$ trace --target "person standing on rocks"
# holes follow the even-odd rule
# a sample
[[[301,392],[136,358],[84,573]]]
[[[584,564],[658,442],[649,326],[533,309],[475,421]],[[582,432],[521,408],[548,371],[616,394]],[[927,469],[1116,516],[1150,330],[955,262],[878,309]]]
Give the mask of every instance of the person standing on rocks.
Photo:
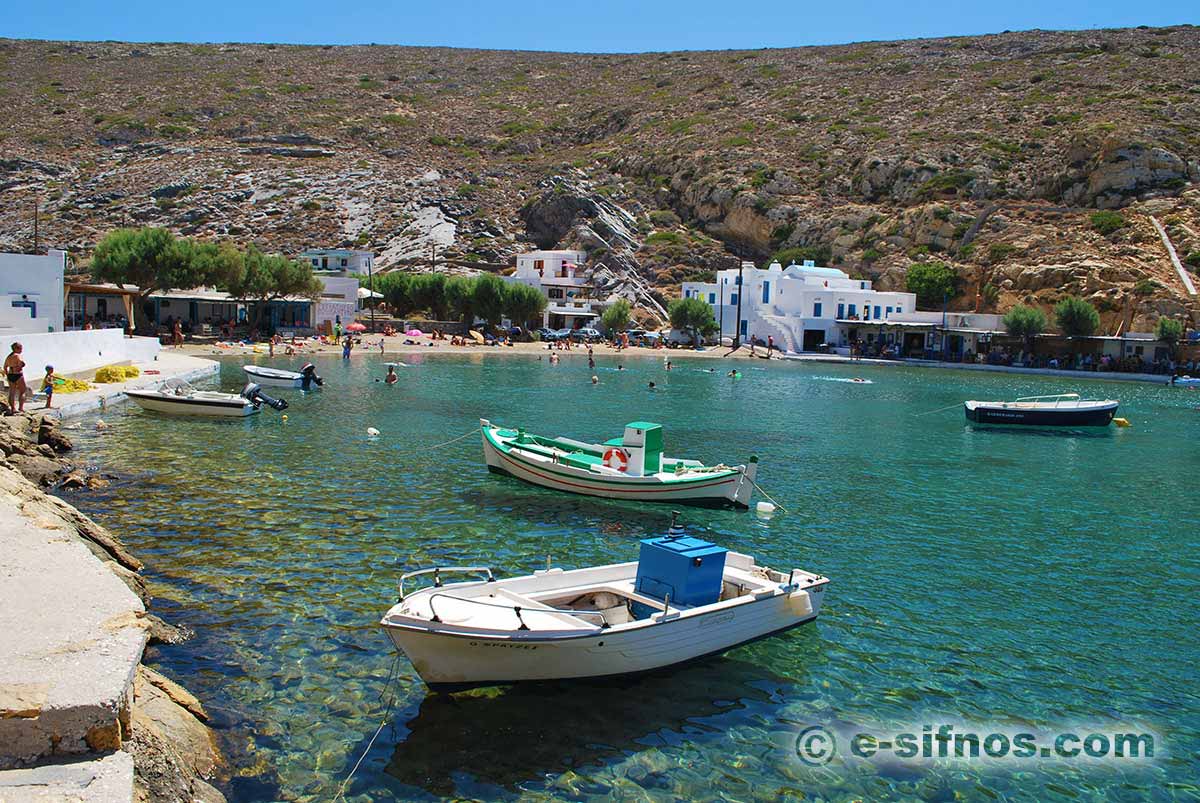
[[[24,412],[26,384],[23,375],[25,363],[21,358],[23,347],[21,343],[15,341],[11,347],[11,351],[4,363],[4,369],[8,386],[8,402],[10,413]]]

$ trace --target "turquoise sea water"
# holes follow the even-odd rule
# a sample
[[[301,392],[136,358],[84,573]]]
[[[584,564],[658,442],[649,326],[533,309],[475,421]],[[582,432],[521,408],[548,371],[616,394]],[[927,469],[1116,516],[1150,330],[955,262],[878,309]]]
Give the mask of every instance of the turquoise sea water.
[[[668,373],[659,358],[600,355],[597,387],[581,354],[556,366],[522,355],[407,357],[398,386],[384,386],[379,356],[321,360],[326,389],[310,395],[275,389],[292,403],[285,423],[274,410],[240,421],[167,418],[128,407],[104,413],[111,430],[75,432],[82,457],[119,478],[110,488],[71,499],[116,531],[145,562],[158,613],[197,632],[191,642],[154,650],[155,663],[205,700],[235,761],[243,766],[224,787],[233,801],[329,800],[384,722],[347,791],[348,800],[476,799],[1200,800],[1200,614],[1199,393],[1146,385],[917,369],[739,362],[743,379],[728,379],[726,362],[680,361]],[[508,575],[543,567],[548,554],[566,568],[635,559],[638,538],[664,531],[670,508],[559,495],[487,473],[476,436],[430,452],[425,448],[471,431],[481,416],[551,435],[604,440],[635,418],[662,421],[671,455],[730,462],[761,456],[760,484],[789,511],[766,519],[749,512],[684,509],[683,519],[696,533],[776,567],[812,569],[833,578],[820,619],[812,625],[681,670],[627,682],[525,687],[439,697],[428,693],[377,627],[405,567],[482,562]],[[842,759],[814,768],[795,757],[795,736],[811,725],[892,733],[945,723],[1023,724],[1050,732],[1152,729],[1158,736],[1154,762],[1053,761],[874,763]],[[971,398],[1002,398],[1072,390],[1119,400],[1133,427],[1063,433],[972,429],[958,409],[917,416]],[[218,383],[227,390],[241,383],[240,362],[228,361]]]

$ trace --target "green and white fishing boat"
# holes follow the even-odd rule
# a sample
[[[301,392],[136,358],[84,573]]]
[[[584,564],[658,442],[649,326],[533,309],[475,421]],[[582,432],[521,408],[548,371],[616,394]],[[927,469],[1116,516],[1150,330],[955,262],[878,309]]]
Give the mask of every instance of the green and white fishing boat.
[[[485,461],[490,471],[508,474],[530,483],[571,493],[608,498],[710,506],[748,507],[759,461],[753,456],[746,465],[705,465],[699,461],[663,456],[663,433],[661,425],[648,422],[634,422],[626,425],[623,436],[600,443],[588,443],[563,437],[550,438],[531,434],[522,429],[505,428],[481,418],[482,439]]]

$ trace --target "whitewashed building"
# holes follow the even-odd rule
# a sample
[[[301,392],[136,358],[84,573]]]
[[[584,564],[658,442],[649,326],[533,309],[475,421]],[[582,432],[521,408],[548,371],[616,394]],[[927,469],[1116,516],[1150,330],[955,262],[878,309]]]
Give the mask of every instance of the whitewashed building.
[[[517,256],[515,273],[505,278],[509,281],[519,282],[540,288],[548,299],[542,325],[553,329],[589,327],[595,325],[600,313],[601,302],[593,297],[593,287],[582,266],[586,258],[586,252],[570,250],[549,250],[524,253]]]
[[[345,273],[328,273],[316,272],[316,277],[324,286],[315,308],[313,326],[319,330],[331,329],[335,324],[340,323],[343,327],[355,320],[359,305],[360,293],[360,281],[358,276]]]
[[[370,251],[346,249],[309,249],[300,253],[299,258],[310,263],[314,271],[343,271],[359,274],[367,274],[373,271],[375,255]]]
[[[765,269],[756,268],[752,263],[743,263],[742,269],[719,270],[715,283],[687,282],[683,284],[683,296],[700,298],[712,306],[723,337],[739,335],[744,343],[752,336],[764,342],[771,338],[777,348],[787,352],[815,351],[824,346],[833,351],[848,351],[852,341],[874,339],[880,323],[915,311],[916,299],[913,293],[874,290],[869,280],[853,279],[842,270],[812,264],[783,266],[774,261]]]
[[[0,253],[0,333],[14,334],[62,331],[64,326],[64,273],[67,255],[64,251],[52,249],[45,255]]]

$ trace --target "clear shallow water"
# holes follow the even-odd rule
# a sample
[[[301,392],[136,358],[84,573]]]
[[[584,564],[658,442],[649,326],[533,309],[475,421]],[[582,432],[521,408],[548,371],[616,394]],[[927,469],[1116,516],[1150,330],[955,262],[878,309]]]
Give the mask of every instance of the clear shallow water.
[[[348,800],[464,798],[581,799],[825,799],[1200,800],[1200,613],[1198,393],[1153,386],[915,369],[738,363],[744,378],[731,381],[724,362],[681,361],[668,373],[659,359],[600,356],[596,388],[581,355],[554,367],[527,356],[406,358],[399,385],[386,387],[379,356],[319,362],[328,387],[315,395],[274,388],[292,403],[286,424],[273,410],[239,422],[168,418],[127,407],[106,412],[109,432],[75,432],[81,456],[122,478],[108,489],[72,499],[119,534],[145,562],[158,612],[197,631],[192,642],[156,651],[157,663],[206,701],[242,769],[227,787],[231,800],[330,799],[379,726],[385,725],[347,791]],[[475,436],[425,455],[413,451],[462,435],[483,417],[553,435],[607,439],[635,418],[663,421],[671,454],[730,462],[761,455],[760,482],[790,513],[763,519],[746,512],[683,509],[694,532],[774,566],[814,569],[833,579],[818,623],[699,665],[639,681],[482,691],[446,698],[430,695],[376,627],[406,567],[479,561],[511,574],[542,567],[548,553],[564,568],[634,559],[638,538],[664,530],[670,508],[557,495],[487,473]],[[912,727],[940,722],[1021,723],[1056,730],[1089,723],[1110,730],[1136,723],[1156,730],[1168,755],[1150,765],[1050,763],[805,766],[792,753],[796,734],[809,724]],[[1120,399],[1133,428],[1063,433],[971,429],[958,409],[917,416],[971,398],[1002,398],[1069,390]],[[241,384],[240,361],[223,363],[221,387]],[[384,693],[394,667],[397,679],[391,712]]]

